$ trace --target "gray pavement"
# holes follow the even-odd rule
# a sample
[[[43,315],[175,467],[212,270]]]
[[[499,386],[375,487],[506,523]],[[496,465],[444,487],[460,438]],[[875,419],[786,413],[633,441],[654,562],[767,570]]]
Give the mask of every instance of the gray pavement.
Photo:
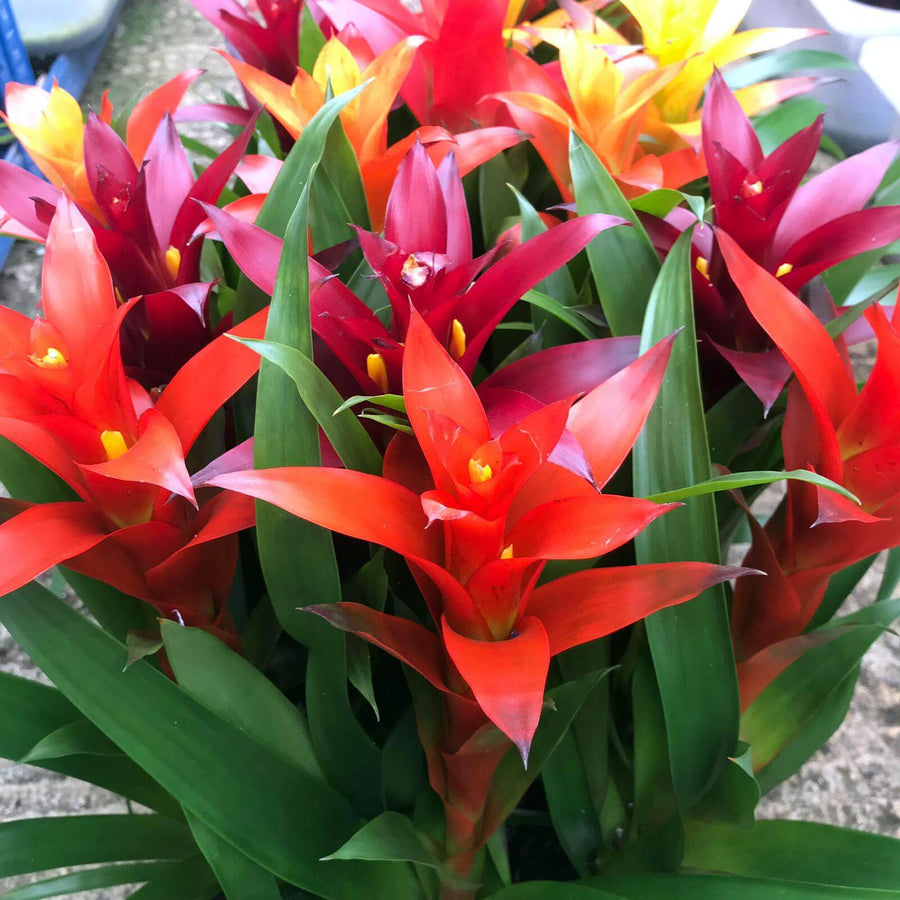
[[[762,816],[820,821],[900,837],[900,637],[888,633],[879,640],[866,659],[851,710],[841,729],[799,774],[764,798],[759,810]],[[130,0],[124,11],[84,99],[96,107],[104,87],[111,87],[113,100],[123,104],[136,91],[154,86],[190,66],[200,66],[210,71],[189,95],[197,102],[218,100],[222,83],[235,90],[227,65],[208,48],[220,44],[215,32],[185,0]],[[35,768],[0,762],[0,821],[25,817],[126,811],[123,801],[106,791]],[[40,250],[20,242],[0,277],[0,302],[32,313],[38,300]],[[43,677],[0,627],[0,669],[29,677]],[[93,891],[78,895],[86,900],[120,900],[128,891]],[[855,602],[871,597],[878,583],[875,571],[863,583]],[[31,879],[0,879],[0,892]],[[198,126],[193,133],[201,137],[209,131]]]

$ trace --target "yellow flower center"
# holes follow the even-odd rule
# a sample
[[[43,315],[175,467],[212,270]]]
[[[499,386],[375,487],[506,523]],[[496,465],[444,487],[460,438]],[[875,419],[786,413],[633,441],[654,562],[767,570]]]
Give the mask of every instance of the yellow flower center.
[[[468,462],[468,472],[471,484],[480,484],[490,480],[493,476],[492,467],[488,464],[483,464],[473,456]]]
[[[513,550],[513,544],[509,544],[501,553],[500,559],[512,559],[514,555]]]
[[[29,356],[30,361],[36,365],[43,368],[56,369],[66,368],[68,365],[68,361],[63,353],[58,349],[54,347],[49,347],[42,356],[33,354]]]
[[[458,319],[453,319],[451,327],[449,350],[451,357],[455,360],[459,360],[464,354],[466,350],[466,334],[464,328]]]
[[[176,279],[180,268],[182,256],[180,250],[174,246],[170,246],[166,251],[165,256],[166,269],[172,280]]]
[[[762,180],[757,180],[756,182],[750,183],[746,181],[744,183],[744,190],[745,196],[755,196],[761,194],[764,186]]]
[[[776,277],[780,278],[788,274],[793,271],[793,265],[789,263],[782,263],[778,268],[776,272]]]
[[[366,363],[367,374],[383,393],[387,393],[389,385],[387,371],[384,359],[379,353],[372,353],[367,356]]]
[[[101,434],[101,441],[104,449],[109,460],[113,460],[123,455],[129,449],[121,432],[116,430],[104,430]]]

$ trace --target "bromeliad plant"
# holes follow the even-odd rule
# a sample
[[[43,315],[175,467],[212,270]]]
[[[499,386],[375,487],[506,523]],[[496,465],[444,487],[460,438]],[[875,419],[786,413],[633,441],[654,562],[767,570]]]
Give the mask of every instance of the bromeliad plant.
[[[455,900],[900,897],[900,850],[893,839],[811,823],[753,821],[759,796],[801,768],[844,717],[866,648],[899,616],[900,312],[890,306],[900,228],[897,145],[885,143],[809,177],[824,128],[817,105],[796,95],[815,81],[795,69],[840,64],[827,53],[777,50],[809,30],[736,31],[746,3],[424,2],[417,12],[391,0],[192,0],[222,34],[246,104],[181,105],[197,70],[175,77],[117,120],[108,99],[86,118],[63,90],[7,85],[6,120],[47,181],[0,162],[0,203],[7,232],[45,243],[41,308],[34,317],[0,307],[0,594],[0,620],[55,686],[0,674],[0,755],[96,783],[142,806],[129,815],[37,819],[0,824],[0,877],[89,865],[3,894],[12,900],[146,882],[135,897]],[[179,124],[218,118],[233,132],[222,154],[182,138]],[[887,560],[875,601],[841,616],[843,601],[881,553]],[[850,365],[849,344],[875,347],[874,368]]]

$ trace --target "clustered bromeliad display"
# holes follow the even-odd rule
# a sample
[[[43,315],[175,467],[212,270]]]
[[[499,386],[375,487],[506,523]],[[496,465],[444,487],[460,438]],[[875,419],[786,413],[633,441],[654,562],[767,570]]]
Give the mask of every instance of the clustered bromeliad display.
[[[191,0],[222,34],[243,98],[191,107],[183,98],[202,71],[188,69],[122,112],[107,97],[87,117],[63,89],[7,84],[5,121],[45,178],[0,162],[2,230],[44,244],[41,308],[34,318],[0,306],[0,482],[0,620],[56,687],[0,675],[0,755],[100,784],[151,811],[0,824],[0,877],[96,863],[3,895],[14,900],[137,882],[139,898],[511,900],[900,897],[900,844],[887,838],[810,823],[753,820],[759,796],[791,775],[831,736],[846,712],[865,651],[900,613],[900,311],[890,303],[900,267],[900,167],[894,142],[846,158],[824,134],[821,107],[805,94],[840,57],[786,46],[815,34],[810,28],[737,31],[748,2],[664,0],[424,0],[419,10],[395,0]],[[842,614],[842,603],[884,550],[887,559],[874,602]],[[191,121],[219,122],[225,149],[212,149],[183,133]],[[852,345],[877,346],[873,365],[848,353]]]

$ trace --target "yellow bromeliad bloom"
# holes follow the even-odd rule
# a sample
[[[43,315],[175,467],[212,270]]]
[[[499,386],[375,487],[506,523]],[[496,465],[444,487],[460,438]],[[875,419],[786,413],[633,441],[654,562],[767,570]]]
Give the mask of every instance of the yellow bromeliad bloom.
[[[83,209],[100,216],[86,177],[84,153],[84,118],[78,102],[55,82],[49,92],[38,86],[9,83],[6,89],[6,113],[4,118],[12,133],[23,146],[38,168],[54,186],[64,191]],[[113,109],[104,101],[101,117],[108,123]]]
[[[714,67],[720,68],[754,54],[779,48],[794,41],[821,33],[811,28],[762,28],[736,32],[752,0],[620,0],[640,25],[646,51],[662,66],[684,61],[683,71],[655,98],[657,133],[653,135],[666,141],[668,129],[696,146],[700,135],[700,104]],[[808,90],[814,84],[811,78],[788,78],[752,85],[736,93],[747,115],[755,115],[798,93]]]

